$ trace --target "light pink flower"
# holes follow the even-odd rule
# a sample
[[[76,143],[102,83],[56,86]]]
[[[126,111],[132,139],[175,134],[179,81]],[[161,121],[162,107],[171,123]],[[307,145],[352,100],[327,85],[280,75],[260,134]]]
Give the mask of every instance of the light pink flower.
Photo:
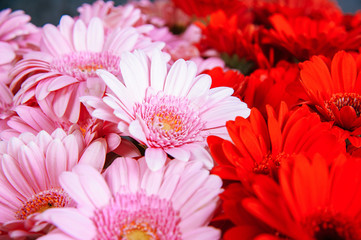
[[[201,36],[201,31],[198,27],[194,25],[190,25],[185,31],[185,32],[179,35],[174,35],[176,34],[171,33],[168,27],[156,28],[149,32],[148,35],[155,41],[162,41],[166,44],[163,50],[164,51],[170,54],[172,60],[175,61],[181,58],[186,60],[190,60],[192,58],[201,56],[196,44],[198,43]]]
[[[25,55],[23,60],[19,61],[12,71],[14,79],[11,85],[11,89],[15,89],[22,83],[21,88],[17,93],[14,98],[17,105],[36,102],[50,118],[58,118],[75,123],[79,121],[86,121],[89,115],[84,105],[80,104],[79,97],[87,95],[102,97],[105,90],[105,85],[94,72],[98,69],[105,69],[117,76],[120,74],[119,63],[121,53],[125,51],[131,51],[134,49],[142,49],[147,52],[162,48],[165,44],[158,42],[153,42],[132,27],[120,28],[114,31],[109,35],[105,36],[103,22],[98,18],[92,18],[87,26],[82,20],[75,20],[68,16],[63,16],[61,20],[58,28],[50,24],[45,25],[43,28],[42,44],[40,52],[33,51]]]
[[[71,204],[71,198],[62,189],[59,183],[58,177],[62,172],[70,170],[79,163],[88,164],[101,172],[105,161],[106,147],[105,139],[98,139],[85,148],[85,142],[82,134],[78,132],[68,135],[62,129],[58,129],[50,135],[43,130],[37,135],[26,133],[22,134],[17,138],[12,138],[8,141],[4,141],[0,142],[0,156],[1,160],[0,177],[0,216],[1,230],[8,231],[11,237],[16,237],[32,235],[41,233],[47,225],[33,219],[34,217],[49,208],[56,207],[64,207]]]
[[[188,26],[191,23],[192,19],[180,9],[175,7],[173,1],[163,0],[157,0],[153,1],[145,0],[138,1],[134,1],[129,3],[135,5],[138,9],[139,7],[146,18],[145,20],[158,27],[162,27],[167,26],[171,28],[180,28]]]
[[[139,161],[129,158],[117,158],[111,166],[102,175],[90,166],[79,165],[74,168],[72,172],[66,172],[61,175],[60,181],[63,188],[77,203],[77,208],[50,209],[38,218],[51,222],[59,229],[39,239],[79,239],[83,240],[108,239],[132,239],[189,240],[198,239],[211,240],[220,238],[220,231],[208,225],[219,203],[218,195],[221,191],[222,182],[217,175],[209,175],[209,171],[205,170],[199,162],[185,162],[174,160],[164,167],[155,172],[148,169],[143,157]]]
[[[123,5],[115,6],[113,1],[109,1],[105,2],[101,0],[97,0],[92,4],[84,3],[77,9],[80,14],[79,18],[83,20],[85,23],[89,23],[93,17],[97,17],[103,20],[106,31],[110,32],[114,30],[119,27],[125,28],[126,27],[137,27],[143,25],[144,21],[140,9],[135,8],[132,4],[127,4]]]
[[[237,116],[249,117],[250,111],[245,103],[241,102],[238,98],[232,97],[233,89],[224,87],[210,89],[211,83],[211,77],[205,74],[196,76],[197,69],[195,63],[189,61],[179,60],[167,70],[167,61],[162,58],[161,52],[155,52],[152,58],[147,57],[141,50],[134,53],[125,53],[120,63],[124,84],[109,72],[102,70],[97,71],[112,92],[103,98],[103,103],[94,98],[86,97],[82,100],[96,109],[91,114],[98,118],[117,123],[119,129],[127,135],[135,139],[147,147],[145,154],[146,160],[150,169],[157,170],[164,165],[167,154],[184,161],[194,158],[205,160],[204,164],[208,168],[213,167],[213,161],[205,149],[207,135],[215,135],[224,137],[228,136],[225,126],[226,121],[232,120]]]

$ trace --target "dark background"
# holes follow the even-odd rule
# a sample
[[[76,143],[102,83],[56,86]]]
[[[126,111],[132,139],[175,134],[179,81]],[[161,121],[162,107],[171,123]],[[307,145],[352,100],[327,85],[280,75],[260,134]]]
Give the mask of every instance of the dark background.
[[[72,16],[78,15],[77,11],[76,9],[83,3],[91,3],[96,0],[0,0],[0,10],[7,8],[10,8],[14,10],[22,9],[33,18],[31,22],[38,26],[42,26],[47,23],[51,23],[55,25],[59,24],[60,17],[65,14]],[[353,13],[356,11],[361,9],[361,0],[338,0],[338,3],[342,9],[346,13]],[[128,0],[114,0],[115,5],[124,4]]]

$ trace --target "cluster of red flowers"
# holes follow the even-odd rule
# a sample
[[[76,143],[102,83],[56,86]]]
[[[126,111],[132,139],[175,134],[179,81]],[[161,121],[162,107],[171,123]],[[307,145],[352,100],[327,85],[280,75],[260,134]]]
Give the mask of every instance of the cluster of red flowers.
[[[219,67],[205,72],[212,76],[212,86],[225,86],[234,88],[234,94],[252,108],[250,116],[246,119],[240,117],[226,123],[230,139],[209,136],[207,141],[216,166],[211,171],[223,179],[225,191],[221,194],[222,206],[212,224],[223,229],[223,239],[361,239],[361,189],[357,189],[361,183],[361,137],[361,30],[360,13],[345,15],[334,1],[322,0],[297,1],[291,0],[251,1],[220,1],[173,0],[174,4],[191,16],[203,32],[198,46],[203,55],[219,53],[230,69],[222,71]]]

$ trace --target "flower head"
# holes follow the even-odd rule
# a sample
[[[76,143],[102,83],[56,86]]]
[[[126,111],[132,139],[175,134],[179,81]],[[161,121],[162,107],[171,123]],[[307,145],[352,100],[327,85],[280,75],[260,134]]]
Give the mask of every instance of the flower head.
[[[105,91],[105,86],[95,73],[97,69],[104,69],[119,77],[120,71],[119,66],[120,56],[123,51],[130,51],[136,48],[148,50],[162,48],[164,43],[155,43],[134,28],[130,27],[118,28],[110,34],[105,34],[104,25],[103,21],[97,17],[93,17],[87,26],[81,19],[75,20],[68,16],[63,16],[58,27],[48,24],[43,27],[42,47],[40,52],[30,52],[16,65],[12,72],[14,79],[11,86],[13,90],[22,85],[15,98],[17,104],[29,104],[35,101],[50,118],[60,118],[64,121],[76,123],[90,117],[84,105],[80,104],[79,97],[87,95],[102,97]]]
[[[77,208],[66,208],[49,210],[38,218],[49,221],[59,228],[54,233],[66,237],[76,239],[149,239],[171,240],[190,239],[217,239],[221,236],[218,230],[207,226],[219,201],[219,197],[221,182],[219,178],[205,170],[199,162],[184,162],[177,160],[172,161],[166,166],[154,172],[147,168],[144,158],[137,161],[130,158],[117,158],[102,176],[90,166],[80,165],[74,168],[72,172],[64,172],[60,178],[63,187],[77,203]],[[50,233],[42,239],[50,239],[55,236]]]
[[[127,135],[135,139],[147,147],[145,153],[146,161],[151,169],[156,170],[162,167],[166,159],[166,154],[185,161],[189,160],[191,156],[201,156],[200,159],[204,159],[204,155],[209,155],[205,149],[205,139],[210,134],[226,136],[225,122],[239,116],[248,117],[249,111],[246,105],[237,98],[232,96],[233,90],[227,87],[210,89],[212,79],[207,75],[196,75],[196,65],[190,61],[179,60],[167,71],[167,63],[162,57],[161,52],[154,53],[150,60],[141,50],[136,53],[125,53],[120,64],[124,83],[108,72],[99,69],[99,74],[112,92],[103,98],[103,102],[94,102],[94,98],[83,98],[84,102],[94,106],[93,116],[106,120],[118,123],[118,127]],[[205,164],[209,169],[214,165],[209,157]]]
[[[287,105],[282,103],[278,114],[267,104],[267,113],[268,117],[264,118],[256,108],[252,108],[251,114],[248,120],[238,116],[235,121],[228,121],[227,126],[232,142],[213,136],[209,136],[207,140],[213,157],[218,164],[212,171],[225,179],[240,181],[246,185],[251,182],[254,176],[260,174],[269,176],[278,182],[278,170],[282,165],[287,163],[289,158],[294,154],[303,153],[308,155],[321,154],[327,158],[345,151],[345,144],[331,128],[331,124],[322,122],[316,113],[311,113],[306,105],[295,110],[288,110]]]
[[[0,173],[1,192],[0,199],[0,209],[1,213],[0,217],[1,229],[9,232],[10,236],[19,234],[19,230],[25,236],[34,234],[38,234],[44,229],[45,225],[33,219],[35,216],[50,208],[56,208],[68,206],[72,203],[71,198],[62,189],[59,183],[58,177],[64,171],[71,170],[76,164],[81,163],[91,165],[99,171],[102,169],[105,161],[106,145],[104,140],[95,141],[86,147],[81,133],[77,132],[67,135],[62,129],[58,129],[50,135],[43,131],[36,135],[28,133],[23,133],[17,138],[13,137],[8,141],[2,141],[0,145],[1,168]]]
[[[320,155],[316,155],[310,158],[300,155],[294,156],[293,164],[281,167],[280,174],[280,185],[275,184],[270,178],[259,177],[253,186],[257,197],[244,200],[243,204],[247,210],[278,232],[278,234],[286,238],[299,239],[343,239],[347,240],[356,239],[361,239],[360,216],[361,207],[360,202],[360,180],[359,175],[360,169],[360,159],[341,154],[333,157],[331,168],[328,164],[329,160],[324,158]]]
[[[316,109],[325,121],[329,121],[344,131],[345,135],[354,146],[361,147],[361,140],[358,136],[361,132],[361,119],[360,115],[361,111],[360,80],[360,54],[356,59],[350,54],[340,50],[333,58],[329,66],[328,60],[324,60],[319,56],[314,56],[311,59],[300,64],[301,69],[300,74],[302,83],[308,95],[308,104],[312,107]]]

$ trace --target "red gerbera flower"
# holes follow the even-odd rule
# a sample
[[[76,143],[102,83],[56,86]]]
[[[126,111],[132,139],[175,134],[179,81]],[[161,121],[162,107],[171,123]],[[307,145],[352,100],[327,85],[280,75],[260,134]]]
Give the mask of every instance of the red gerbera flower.
[[[350,54],[340,50],[333,58],[330,66],[319,56],[312,57],[310,61],[306,61],[300,64],[301,70],[300,72],[301,80],[308,94],[309,104],[319,111],[325,120],[333,122],[337,126],[344,130],[350,142],[357,147],[361,147],[361,139],[359,136],[361,133],[361,76],[360,72],[361,68],[361,55],[358,55],[356,59]]]
[[[244,19],[242,15],[227,15],[224,11],[220,10],[210,15],[210,21],[206,24],[197,21],[198,26],[202,29],[202,38],[200,44],[201,51],[205,51],[209,49],[214,49],[221,53],[228,55],[228,58],[232,59],[235,55],[239,58],[243,58],[248,61],[252,61],[257,65],[262,68],[270,67],[272,61],[272,57],[268,59],[259,44],[260,40],[259,39],[260,27],[252,24],[248,21]]]
[[[266,117],[266,111],[265,107],[267,104],[271,105],[274,109],[278,109],[281,101],[285,101],[288,106],[295,106],[298,102],[300,98],[304,97],[305,93],[303,88],[299,81],[299,68],[296,64],[292,64],[281,60],[275,67],[268,69],[258,69],[249,76],[246,77],[245,82],[244,91],[242,92],[241,99],[250,107],[256,107]]]
[[[275,14],[269,18],[274,29],[269,30],[268,34],[263,43],[270,43],[276,46],[281,46],[286,49],[291,53],[299,60],[303,61],[308,59],[314,55],[320,55],[331,56],[341,49],[357,49],[361,43],[359,34],[351,33],[349,34],[346,29],[342,24],[338,24],[339,20],[322,19],[316,20],[306,16],[290,17],[287,20],[282,14]]]
[[[272,15],[278,13],[286,17],[306,16],[312,19],[332,19],[336,16],[341,16],[343,14],[340,8],[335,1],[329,0],[305,0],[301,1],[297,0],[273,0],[269,1],[256,1],[253,10],[255,21],[266,24],[270,22],[266,19]]]
[[[270,106],[267,106],[268,120],[264,119],[260,112],[255,108],[252,109],[249,118],[245,119],[241,117],[237,117],[235,121],[228,121],[226,126],[233,143],[227,140],[214,136],[209,136],[207,140],[212,155],[218,166],[214,167],[212,171],[224,179],[240,181],[247,185],[255,174],[262,174],[270,176],[277,180],[278,178],[278,169],[292,154],[301,153],[312,155],[319,153],[326,157],[346,151],[344,142],[339,140],[333,132],[330,124],[321,122],[318,115],[309,111],[308,107],[304,106],[293,111],[289,111],[286,104],[282,103],[278,115],[275,112]]]
[[[280,180],[280,185],[276,184],[272,179],[260,176],[256,180],[253,188],[257,198],[244,199],[243,204],[246,209],[273,228],[286,238],[305,240],[311,239],[315,240],[332,239],[355,240],[361,239],[361,180],[360,176],[361,170],[361,159],[348,156],[341,154],[333,158],[333,163],[331,167],[328,164],[329,160],[319,155],[308,158],[303,155],[298,155],[293,158],[292,164],[282,166],[279,172]]]

